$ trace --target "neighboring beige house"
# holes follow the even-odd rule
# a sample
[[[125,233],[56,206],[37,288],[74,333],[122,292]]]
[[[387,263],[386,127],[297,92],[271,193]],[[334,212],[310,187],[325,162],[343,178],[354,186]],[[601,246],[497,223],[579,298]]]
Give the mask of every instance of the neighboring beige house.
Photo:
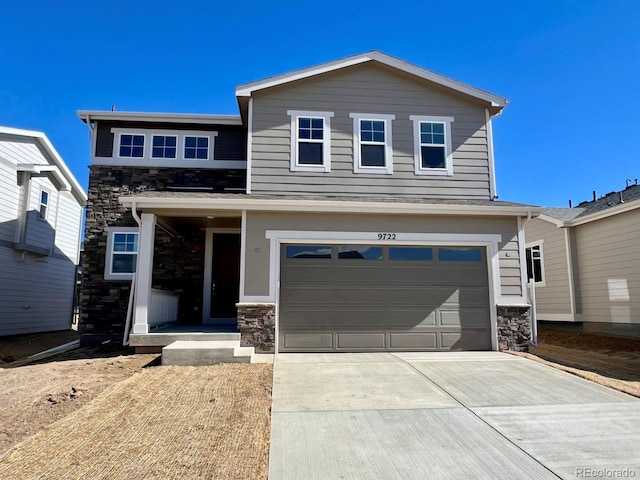
[[[0,127],[0,335],[63,330],[71,327],[83,207],[87,199],[86,194],[46,136],[41,132],[4,127]]]
[[[624,325],[640,325],[640,185],[631,185],[621,191],[610,193],[599,199],[583,203],[573,208],[546,208],[540,216],[526,223],[525,230],[528,277],[534,280],[537,316],[539,321],[585,322],[585,327],[593,327],[597,324],[609,323],[613,329],[624,330]]]
[[[221,339],[224,331],[236,332],[243,345],[265,351],[306,352],[436,350],[496,350],[500,348],[526,348],[530,335],[524,258],[523,223],[541,210],[537,207],[496,200],[492,122],[508,103],[506,99],[377,52],[371,52],[237,87],[239,116],[83,111],[78,115],[91,129],[92,143],[80,327],[84,343],[127,337],[137,349],[158,349],[179,339]],[[136,295],[129,297],[132,279]]]

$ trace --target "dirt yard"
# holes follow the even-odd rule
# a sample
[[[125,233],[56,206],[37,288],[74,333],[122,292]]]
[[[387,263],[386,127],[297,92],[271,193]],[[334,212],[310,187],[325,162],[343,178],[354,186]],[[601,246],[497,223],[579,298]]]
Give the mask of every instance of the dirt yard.
[[[13,362],[18,360],[73,341],[79,339],[78,333],[72,329],[64,331],[30,334],[17,335],[0,337],[0,368],[5,364]]]
[[[107,345],[101,347],[77,349],[57,356],[44,359],[39,363],[11,368],[3,368],[0,364],[0,453],[33,435],[52,423],[63,418],[88,403],[108,387],[129,377],[157,359],[158,355],[130,355],[128,351],[116,346]],[[31,342],[25,337],[21,346],[15,340],[10,343],[17,348],[5,348],[4,353],[17,360],[26,354],[34,354],[33,345],[38,344],[38,349],[47,349],[56,346],[51,340],[36,339]],[[67,342],[67,338],[58,339],[58,344]]]
[[[519,354],[535,360],[542,362],[623,392],[640,397],[640,340],[608,337],[599,335],[573,332],[565,332],[542,327],[539,332],[539,346],[530,348],[530,354]]]
[[[150,367],[127,379],[113,385],[90,403],[42,431],[29,440],[0,455],[0,478],[9,480],[30,479],[181,479],[266,479],[268,468],[272,371],[272,364],[222,364],[209,367]]]

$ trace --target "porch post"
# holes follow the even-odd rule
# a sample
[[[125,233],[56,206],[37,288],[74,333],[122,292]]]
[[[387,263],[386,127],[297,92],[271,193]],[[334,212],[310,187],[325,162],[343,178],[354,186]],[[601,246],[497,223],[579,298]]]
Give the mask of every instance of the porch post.
[[[143,213],[141,216],[141,224],[139,232],[138,247],[138,253],[136,277],[135,301],[133,329],[133,334],[145,334],[149,332],[148,321],[148,315],[152,281],[153,260],[156,218],[156,214]]]

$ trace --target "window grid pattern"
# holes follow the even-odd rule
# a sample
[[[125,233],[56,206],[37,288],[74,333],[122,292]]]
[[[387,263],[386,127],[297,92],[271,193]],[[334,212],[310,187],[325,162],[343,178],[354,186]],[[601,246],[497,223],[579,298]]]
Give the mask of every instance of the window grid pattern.
[[[175,159],[177,150],[177,136],[172,136],[154,135],[152,142],[152,158],[166,158]]]
[[[43,190],[41,193],[40,199],[39,214],[40,218],[44,220],[47,218],[47,214],[49,199],[49,193]]]
[[[186,159],[200,159],[204,160],[208,159],[209,142],[209,138],[207,137],[185,136],[185,142],[184,155]]]
[[[119,155],[122,157],[143,158],[144,154],[144,135],[124,134],[120,138],[120,142]]]
[[[134,273],[136,270],[138,247],[138,233],[113,233],[113,248],[111,273],[120,274],[125,274]]]
[[[446,168],[445,124],[437,122],[420,122],[420,138],[421,160],[421,167],[425,169],[434,168]]]

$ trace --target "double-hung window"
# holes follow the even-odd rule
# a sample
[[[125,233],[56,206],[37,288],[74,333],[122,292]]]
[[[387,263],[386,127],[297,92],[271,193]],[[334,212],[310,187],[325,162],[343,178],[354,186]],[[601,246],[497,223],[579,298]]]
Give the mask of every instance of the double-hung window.
[[[158,158],[175,159],[177,150],[177,136],[167,135],[153,135],[152,144],[152,158]]]
[[[290,111],[286,112],[291,116],[291,146],[290,171],[331,172],[331,135],[330,120],[333,116],[333,112]]]
[[[136,269],[138,250],[138,229],[135,227],[107,227],[107,248],[104,278],[108,280],[124,280],[131,279]]]
[[[412,115],[410,117],[414,126],[414,153],[415,175],[453,175],[453,164],[451,140],[451,124],[454,120],[454,117],[429,116],[420,116]]]
[[[532,244],[526,247],[527,278],[528,282],[532,281],[535,283],[544,285],[544,270],[542,248],[542,243]]]
[[[354,138],[354,173],[393,174],[392,134],[391,122],[395,119],[394,115],[351,113],[350,116],[353,120]]]
[[[141,134],[123,134],[120,135],[119,152],[119,157],[144,158],[144,151],[145,135]]]

